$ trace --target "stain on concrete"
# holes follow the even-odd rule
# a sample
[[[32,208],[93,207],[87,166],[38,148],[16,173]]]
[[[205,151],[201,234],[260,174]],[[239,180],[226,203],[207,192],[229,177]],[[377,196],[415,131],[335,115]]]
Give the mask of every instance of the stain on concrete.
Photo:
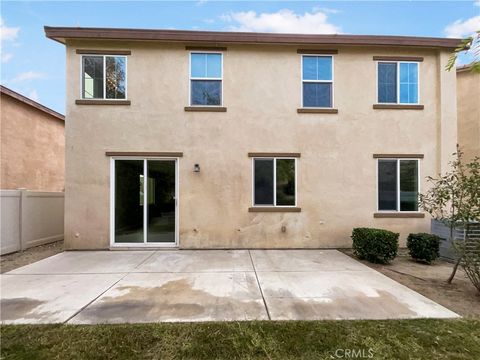
[[[42,316],[42,314],[37,314],[33,313],[36,308],[45,303],[44,301],[23,297],[21,298],[9,298],[0,300],[0,317],[1,321],[11,320],[15,320],[23,318],[37,318],[38,316]]]
[[[315,319],[376,319],[399,318],[412,318],[419,317],[417,313],[410,309],[408,305],[402,302],[390,293],[383,290],[376,290],[378,296],[371,296],[359,291],[352,290],[348,290],[338,287],[333,287],[324,297],[312,298],[299,298],[295,296],[287,290],[283,289],[277,293],[271,295],[266,299],[272,319],[308,320]]]
[[[71,322],[78,323],[112,323],[135,322],[180,321],[211,320],[226,320],[259,319],[266,313],[261,300],[241,300],[233,296],[223,297],[215,296],[203,290],[193,289],[191,283],[186,279],[171,280],[159,287],[123,286],[115,289],[126,293],[116,296],[108,296],[91,305],[79,313]]]

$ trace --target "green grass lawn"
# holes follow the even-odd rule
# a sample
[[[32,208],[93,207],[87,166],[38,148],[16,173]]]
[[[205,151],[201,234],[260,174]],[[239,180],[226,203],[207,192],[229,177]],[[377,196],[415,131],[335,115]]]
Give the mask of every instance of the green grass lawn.
[[[361,354],[366,358],[372,354],[374,359],[480,359],[480,320],[431,320],[415,320],[359,321],[223,322],[207,323],[173,323],[78,326],[70,325],[9,325],[1,327],[1,359],[218,359],[348,359],[345,351],[354,350],[356,355]]]

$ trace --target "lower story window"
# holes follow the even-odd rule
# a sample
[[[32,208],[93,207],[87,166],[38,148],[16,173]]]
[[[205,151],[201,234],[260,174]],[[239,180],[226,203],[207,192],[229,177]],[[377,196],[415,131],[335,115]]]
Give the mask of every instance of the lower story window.
[[[378,159],[378,211],[418,211],[419,175],[419,163],[418,159]]]
[[[254,206],[296,206],[296,158],[253,158],[253,176],[254,180],[253,187],[253,200]]]

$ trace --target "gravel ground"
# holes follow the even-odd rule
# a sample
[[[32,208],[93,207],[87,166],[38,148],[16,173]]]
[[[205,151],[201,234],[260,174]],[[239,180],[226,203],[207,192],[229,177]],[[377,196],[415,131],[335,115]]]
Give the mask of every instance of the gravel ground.
[[[57,254],[63,251],[63,240],[52,243],[30,248],[22,252],[22,251],[10,254],[0,256],[0,273],[4,273],[29,264]]]
[[[464,317],[471,318],[480,319],[480,294],[466,276],[465,272],[459,267],[453,282],[449,285],[446,281],[451,273],[453,264],[442,260],[437,260],[431,265],[429,265],[412,260],[406,249],[401,249],[398,256],[388,265],[373,264],[362,260],[358,260],[366,265],[380,272],[398,282],[404,285]],[[344,253],[355,258],[351,250],[343,250]]]

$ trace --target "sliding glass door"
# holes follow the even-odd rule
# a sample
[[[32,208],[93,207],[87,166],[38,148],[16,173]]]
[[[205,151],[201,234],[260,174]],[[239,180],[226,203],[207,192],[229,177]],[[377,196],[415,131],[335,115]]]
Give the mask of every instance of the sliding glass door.
[[[113,228],[113,243],[134,246],[151,244],[149,245],[169,246],[176,244],[176,200],[177,160],[149,159],[113,159],[113,166]]]

